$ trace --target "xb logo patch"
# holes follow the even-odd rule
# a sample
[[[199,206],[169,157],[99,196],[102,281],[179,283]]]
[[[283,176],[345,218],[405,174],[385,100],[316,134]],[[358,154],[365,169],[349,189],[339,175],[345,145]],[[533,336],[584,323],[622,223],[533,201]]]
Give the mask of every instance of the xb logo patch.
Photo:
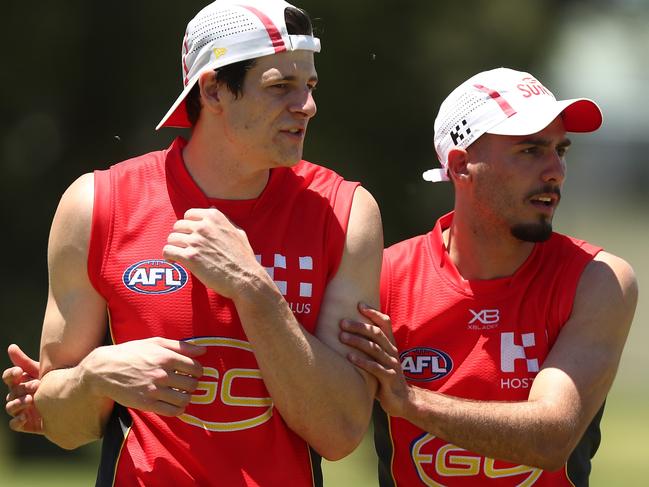
[[[500,318],[498,309],[484,309],[477,312],[469,308],[469,310],[473,317],[469,322],[470,325],[477,321],[482,324],[493,324],[498,323]]]

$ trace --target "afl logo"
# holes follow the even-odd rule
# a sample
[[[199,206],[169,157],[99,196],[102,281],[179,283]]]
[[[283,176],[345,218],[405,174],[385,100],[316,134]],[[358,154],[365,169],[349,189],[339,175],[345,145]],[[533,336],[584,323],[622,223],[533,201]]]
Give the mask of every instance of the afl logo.
[[[154,259],[150,260],[143,260],[128,267],[123,274],[123,282],[126,287],[132,291],[144,294],[165,294],[174,292],[184,287],[188,280],[188,274],[186,270],[178,264],[159,259]]]
[[[431,348],[421,347],[406,350],[400,354],[401,365],[405,376],[408,380],[422,382],[426,382],[436,380],[444,377],[452,371],[453,364],[450,356],[443,351]]]

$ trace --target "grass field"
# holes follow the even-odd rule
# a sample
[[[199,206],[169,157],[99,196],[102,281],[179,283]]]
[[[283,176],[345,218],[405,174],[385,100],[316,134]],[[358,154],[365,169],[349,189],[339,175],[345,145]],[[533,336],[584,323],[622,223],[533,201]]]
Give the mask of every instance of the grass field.
[[[649,366],[649,354],[646,349],[649,342],[649,304],[642,286],[649,282],[649,226],[647,212],[643,209],[619,208],[593,212],[575,219],[576,210],[566,211],[567,216],[557,220],[557,230],[592,241],[627,259],[635,268],[641,288],[641,299],[617,378],[609,397],[602,425],[603,439],[600,449],[594,460],[591,487],[643,487],[649,485],[649,382],[646,377]],[[81,463],[74,457],[26,462],[17,462],[10,456],[7,442],[11,433],[4,422],[0,427],[0,485],[11,487],[77,487],[93,485],[98,451],[96,447],[87,450],[89,460]],[[376,487],[375,462],[371,440],[367,438],[358,450],[341,462],[324,462],[325,484],[331,487]]]

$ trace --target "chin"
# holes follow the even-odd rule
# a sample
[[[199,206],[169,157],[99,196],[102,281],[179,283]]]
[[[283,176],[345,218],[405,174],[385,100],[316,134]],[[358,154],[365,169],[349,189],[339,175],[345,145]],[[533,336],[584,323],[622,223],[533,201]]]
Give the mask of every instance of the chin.
[[[288,156],[280,157],[275,160],[275,167],[292,167],[299,163],[302,158],[301,152],[300,154]]]
[[[510,229],[512,235],[519,240],[527,242],[543,242],[548,240],[552,234],[552,221],[543,220],[535,223],[521,223],[512,225]]]

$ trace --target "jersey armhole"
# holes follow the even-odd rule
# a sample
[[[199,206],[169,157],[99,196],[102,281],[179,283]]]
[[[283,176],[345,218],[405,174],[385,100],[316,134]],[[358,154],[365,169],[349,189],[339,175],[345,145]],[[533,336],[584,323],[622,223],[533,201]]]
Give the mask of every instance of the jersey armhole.
[[[383,250],[382,265],[380,277],[380,306],[382,313],[389,314],[390,303],[391,265],[386,250]]]
[[[103,268],[112,229],[112,209],[110,175],[110,170],[96,170],[94,173],[94,196],[88,258],[88,264],[87,269],[89,278],[92,285],[101,295],[105,295],[100,278]]]
[[[556,333],[558,334],[565,323],[569,320],[573,310],[574,302],[581,277],[586,267],[603,248],[588,243],[584,241],[577,241],[578,248],[570,260],[567,267],[562,274],[567,276],[574,275],[574,283],[567,287],[562,287],[557,299],[555,301],[557,305],[556,311],[558,316],[556,322],[560,324]]]
[[[337,272],[341,262],[344,249],[350,215],[355,191],[360,184],[357,182],[353,182],[342,180],[338,187],[335,191],[332,200],[333,218],[330,218],[328,228],[325,234],[325,247],[327,248],[328,262],[328,271],[327,282],[329,282]]]

